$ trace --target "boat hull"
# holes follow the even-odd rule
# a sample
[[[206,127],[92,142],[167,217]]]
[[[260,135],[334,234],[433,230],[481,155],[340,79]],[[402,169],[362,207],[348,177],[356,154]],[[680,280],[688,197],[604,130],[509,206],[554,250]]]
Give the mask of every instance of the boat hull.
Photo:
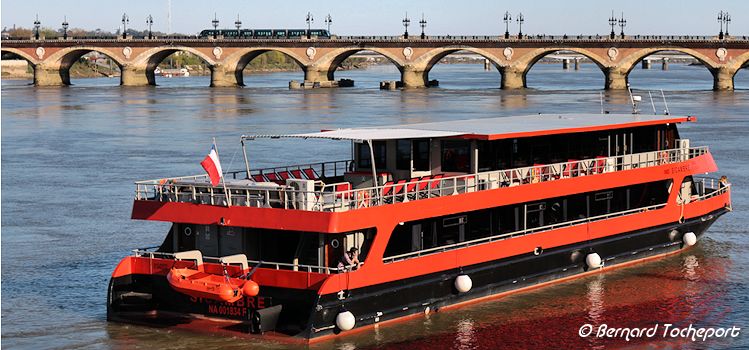
[[[336,326],[336,316],[345,309],[355,316],[357,329],[380,323],[450,307],[588,274],[679,251],[686,247],[681,238],[687,232],[693,232],[699,239],[715,220],[729,209],[722,208],[708,214],[679,223],[678,222],[550,249],[535,253],[530,253],[415,277],[331,294],[319,295],[313,291],[266,287],[261,286],[261,295],[253,299],[243,299],[241,305],[218,304],[185,296],[175,292],[161,275],[129,275],[112,278],[108,303],[109,320],[153,324],[160,326],[185,326],[204,316],[229,321],[223,325],[217,322],[217,329],[245,333],[257,330],[257,325],[253,325],[253,317],[261,309],[282,305],[276,328],[276,332],[302,340],[319,340],[342,332]],[[129,291],[150,295],[150,302],[141,311],[123,308],[118,296]],[[603,269],[589,269],[584,260],[588,252],[596,252],[603,260]],[[455,286],[455,278],[460,275],[468,275],[473,283],[469,291],[460,293]]]

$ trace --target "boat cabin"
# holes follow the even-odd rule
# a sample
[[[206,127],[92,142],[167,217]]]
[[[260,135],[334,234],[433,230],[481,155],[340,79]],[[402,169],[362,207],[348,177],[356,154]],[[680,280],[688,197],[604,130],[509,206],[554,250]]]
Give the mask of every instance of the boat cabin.
[[[630,115],[534,115],[530,116],[414,124],[404,126],[331,130],[304,134],[242,136],[246,170],[225,173],[225,183],[213,188],[203,176],[139,182],[136,199],[308,211],[343,212],[438,197],[618,171],[681,161],[707,151],[702,149],[690,149],[688,140],[681,140],[675,123],[693,121],[693,117]],[[672,182],[662,181],[622,187],[603,192],[578,193],[541,202],[520,203],[481,211],[408,222],[395,229],[385,251],[384,259],[397,259],[404,254],[457,244],[497,234],[526,231],[550,225],[640,208],[664,205]],[[206,256],[245,254],[251,262],[271,261],[274,268],[326,273],[336,271],[342,255],[352,247],[358,248],[360,262],[366,259],[376,233],[373,226],[348,232],[332,233],[301,230],[241,227],[223,221],[218,225],[198,225],[174,220],[174,225],[159,251],[172,252],[199,250]],[[252,170],[249,166],[251,157],[246,146],[253,140],[279,138],[348,140],[351,156],[346,160]]]

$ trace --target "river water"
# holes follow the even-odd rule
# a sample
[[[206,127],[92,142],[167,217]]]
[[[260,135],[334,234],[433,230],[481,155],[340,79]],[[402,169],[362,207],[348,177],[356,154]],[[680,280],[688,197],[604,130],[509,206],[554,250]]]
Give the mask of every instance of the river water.
[[[397,69],[385,66],[336,74],[356,80],[356,88],[288,91],[288,80],[301,79],[301,72],[246,75],[247,88],[208,88],[208,77],[159,78],[157,87],[121,88],[117,79],[74,79],[75,86],[62,88],[36,88],[23,81],[2,81],[2,346],[8,348],[33,349],[60,348],[164,348],[193,349],[260,348],[269,349],[301,347],[264,340],[229,338],[105,322],[106,288],[111,271],[130,249],[161,244],[169,224],[129,220],[135,180],[202,173],[199,163],[209,149],[212,136],[217,139],[225,169],[243,167],[238,143],[240,134],[306,132],[328,128],[476,118],[539,113],[599,113],[599,93],[603,92],[607,110],[626,112],[628,98],[624,93],[603,91],[603,75],[592,63],[578,71],[563,71],[560,65],[538,65],[531,70],[525,91],[500,91],[497,71],[485,72],[480,65],[437,65],[429,78],[441,80],[441,88],[411,91],[380,91],[377,87],[380,80],[398,80]],[[709,145],[721,170],[733,183],[734,212],[721,218],[695,248],[663,259],[353,334],[311,348],[465,349],[550,347],[557,348],[641,347],[692,348],[749,347],[749,273],[749,213],[749,155],[746,134],[749,129],[749,70],[741,71],[736,78],[737,92],[711,92],[712,76],[702,67],[671,64],[669,71],[635,69],[629,79],[635,88],[665,90],[671,113],[697,115],[700,122],[682,126],[682,136],[692,139],[692,145]],[[578,329],[585,324],[607,324],[613,327],[645,327],[667,323],[708,327],[742,327],[741,335],[735,339],[701,342],[657,338],[626,341],[578,337]],[[348,143],[271,140],[251,143],[251,162],[258,167],[312,160],[335,160],[347,155]],[[642,110],[650,111],[650,103],[643,103]]]

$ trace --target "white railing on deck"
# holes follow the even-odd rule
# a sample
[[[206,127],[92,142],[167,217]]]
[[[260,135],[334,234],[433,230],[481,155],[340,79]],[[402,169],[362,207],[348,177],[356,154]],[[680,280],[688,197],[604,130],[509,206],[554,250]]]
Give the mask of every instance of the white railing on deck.
[[[277,270],[285,270],[311,273],[332,274],[341,273],[351,271],[354,266],[352,265],[341,268],[337,267],[332,267],[313,265],[263,261],[247,260],[251,269],[259,264],[261,268]],[[143,257],[151,259],[155,258],[173,260],[175,259],[175,253],[153,251],[158,247],[149,247],[132,250],[134,257]],[[218,264],[222,263],[220,257],[215,257],[203,256],[203,261]],[[363,263],[358,266],[363,266]]]
[[[342,190],[338,188],[350,188],[348,182],[329,184],[317,181],[313,191],[302,191],[286,185],[276,185],[268,182],[233,185],[231,180],[227,182],[228,196],[224,191],[223,186],[213,187],[208,182],[206,175],[193,176],[137,182],[135,198],[139,200],[150,200],[170,202],[183,202],[218,205],[244,206],[333,212],[342,211],[487,190],[594,175],[681,162],[708,153],[708,147],[683,148],[573,161],[444,177],[439,179],[428,179],[399,184]],[[335,174],[339,175],[338,166],[334,166]],[[191,181],[204,181],[204,183],[186,183]],[[281,167],[273,169],[286,169],[295,167]],[[348,166],[348,161],[342,161]]]

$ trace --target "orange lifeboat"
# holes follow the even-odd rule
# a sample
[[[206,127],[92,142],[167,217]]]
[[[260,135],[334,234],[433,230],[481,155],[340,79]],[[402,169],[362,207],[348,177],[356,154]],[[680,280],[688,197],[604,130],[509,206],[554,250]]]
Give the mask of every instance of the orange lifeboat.
[[[235,302],[245,296],[256,296],[259,291],[259,287],[255,281],[238,278],[233,278],[222,275],[211,274],[188,268],[172,268],[167,275],[167,279],[172,288],[181,293],[194,297],[203,298],[231,303]]]

